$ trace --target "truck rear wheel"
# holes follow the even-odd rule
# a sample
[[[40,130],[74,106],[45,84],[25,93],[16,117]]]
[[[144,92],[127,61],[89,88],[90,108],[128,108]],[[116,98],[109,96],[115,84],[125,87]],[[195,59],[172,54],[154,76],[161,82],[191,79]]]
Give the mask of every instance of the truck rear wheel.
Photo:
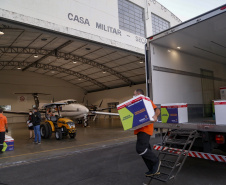
[[[48,138],[49,134],[49,129],[47,125],[48,124],[42,124],[41,123],[40,128],[41,137],[45,139]]]
[[[61,140],[62,138],[62,134],[61,129],[57,129],[55,135],[55,136],[57,140]]]

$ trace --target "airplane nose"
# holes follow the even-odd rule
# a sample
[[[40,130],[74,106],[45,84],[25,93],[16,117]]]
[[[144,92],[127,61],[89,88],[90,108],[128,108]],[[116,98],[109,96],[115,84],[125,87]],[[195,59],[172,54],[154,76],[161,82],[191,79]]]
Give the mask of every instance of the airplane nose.
[[[89,112],[89,109],[85,107],[86,114],[87,113]]]

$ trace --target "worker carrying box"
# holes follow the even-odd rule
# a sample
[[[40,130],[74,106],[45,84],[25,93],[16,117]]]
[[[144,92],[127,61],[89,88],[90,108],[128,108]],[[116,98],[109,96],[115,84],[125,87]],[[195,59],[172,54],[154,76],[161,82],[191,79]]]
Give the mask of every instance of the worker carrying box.
[[[151,123],[149,122],[155,120],[152,118],[155,114],[151,101],[149,98],[143,95],[139,95],[131,99],[118,105],[117,107],[124,130],[130,130],[128,129],[135,130],[145,126]]]

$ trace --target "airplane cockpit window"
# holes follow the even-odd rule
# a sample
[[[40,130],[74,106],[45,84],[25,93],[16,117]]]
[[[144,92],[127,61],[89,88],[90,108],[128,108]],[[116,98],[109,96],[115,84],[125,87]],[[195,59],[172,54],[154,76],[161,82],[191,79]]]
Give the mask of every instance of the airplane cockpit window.
[[[77,104],[77,101],[75,100],[71,101],[67,101],[68,106],[70,104]]]

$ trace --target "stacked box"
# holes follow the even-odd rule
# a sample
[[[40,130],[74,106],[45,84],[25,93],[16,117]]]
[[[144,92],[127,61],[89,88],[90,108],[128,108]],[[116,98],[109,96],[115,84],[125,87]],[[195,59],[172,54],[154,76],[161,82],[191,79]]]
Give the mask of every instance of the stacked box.
[[[214,101],[215,113],[216,126],[217,125],[226,125],[226,100],[216,100],[218,101]]]
[[[120,117],[124,130],[134,130],[145,126],[151,123],[149,122],[153,120],[152,116],[153,117],[155,113],[150,99],[149,98],[142,95],[139,95],[125,102],[124,102],[117,106],[117,107]]]
[[[184,123],[188,122],[188,117],[187,104],[185,103],[177,103],[173,104],[162,104],[161,107],[161,117],[162,123]]]
[[[14,140],[11,136],[5,135],[5,143],[7,144],[7,148],[6,151],[13,151],[14,149]]]
[[[221,86],[220,91],[221,100],[226,100],[226,87],[222,87]]]

